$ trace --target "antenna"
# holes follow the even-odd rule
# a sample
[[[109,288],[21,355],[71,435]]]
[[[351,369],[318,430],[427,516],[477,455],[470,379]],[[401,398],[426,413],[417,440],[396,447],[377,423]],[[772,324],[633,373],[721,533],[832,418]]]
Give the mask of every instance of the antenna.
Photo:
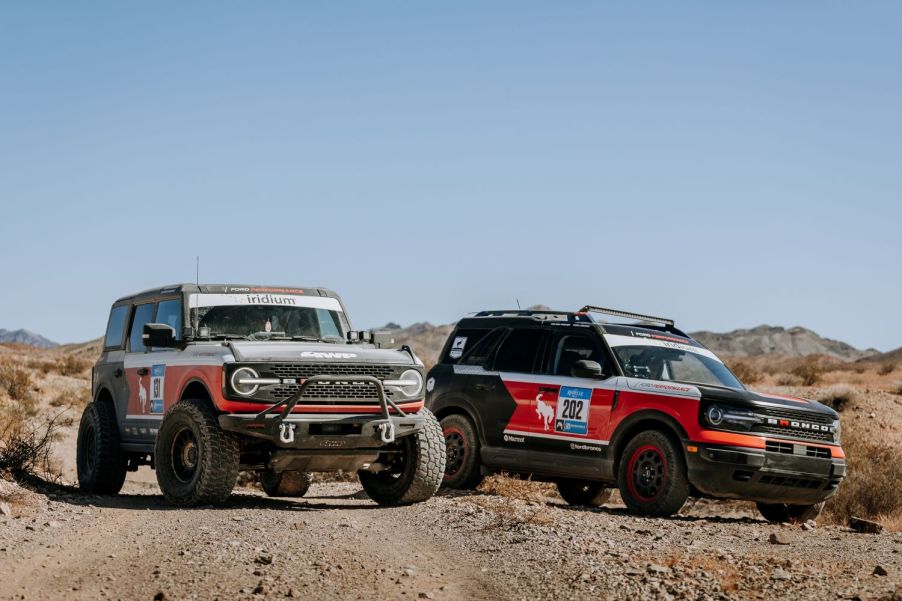
[[[199,334],[199,307],[195,306],[194,311],[194,335],[196,339]],[[199,289],[199,254],[196,258],[196,290],[192,296],[196,299],[197,289]]]
[[[520,303],[518,298],[516,299],[515,299],[517,304],[518,310],[522,310],[521,309]]]

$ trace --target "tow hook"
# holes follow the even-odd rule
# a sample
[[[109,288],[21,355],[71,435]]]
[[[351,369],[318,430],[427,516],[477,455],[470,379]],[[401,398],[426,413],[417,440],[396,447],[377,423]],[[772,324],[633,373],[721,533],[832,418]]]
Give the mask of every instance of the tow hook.
[[[296,424],[282,422],[279,426],[280,430],[279,437],[280,441],[285,444],[290,444],[294,442],[295,438],[295,432]]]
[[[393,423],[389,421],[378,425],[380,433],[380,437],[383,442],[387,444],[395,441],[395,431]]]

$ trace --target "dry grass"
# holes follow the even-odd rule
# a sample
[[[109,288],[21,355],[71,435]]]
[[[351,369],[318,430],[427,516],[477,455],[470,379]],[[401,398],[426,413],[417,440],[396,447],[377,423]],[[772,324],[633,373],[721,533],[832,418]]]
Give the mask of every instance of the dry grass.
[[[56,363],[56,367],[55,371],[61,375],[71,377],[82,376],[90,369],[92,362],[84,357],[71,353],[67,353],[58,359]]]
[[[479,486],[477,492],[487,495],[491,495],[534,502],[546,502],[549,496],[555,497],[557,493],[554,485],[549,483],[537,482],[530,480],[513,477],[506,474],[488,475]]]
[[[819,362],[818,357],[807,357],[793,368],[790,373],[798,377],[804,386],[812,386],[818,383],[821,379],[822,375],[825,370],[824,366]]]
[[[877,370],[878,375],[884,376],[889,374],[893,372],[896,367],[895,363],[889,362],[885,362],[880,365]]]
[[[553,512],[547,505],[540,503],[531,503],[523,504],[520,500],[501,499],[497,500],[478,496],[468,498],[468,501],[492,513],[493,520],[481,528],[485,531],[496,530],[518,530],[525,526],[546,526],[554,524]]]
[[[787,373],[783,373],[777,375],[775,379],[776,384],[780,386],[794,387],[802,385],[802,379],[796,375]]]
[[[26,402],[31,400],[34,384],[29,370],[15,362],[4,360],[0,365],[0,390],[4,390],[9,397],[15,401]]]
[[[838,384],[828,388],[821,393],[818,399],[820,402],[840,412],[856,404],[859,398],[859,393],[857,389],[847,384]]]
[[[893,443],[875,439],[866,429],[862,431],[852,430],[844,432],[843,443],[847,464],[847,474],[836,495],[828,501],[827,510],[829,517],[837,523],[847,523],[852,516],[881,521],[888,527],[902,525],[902,471],[902,449]]]

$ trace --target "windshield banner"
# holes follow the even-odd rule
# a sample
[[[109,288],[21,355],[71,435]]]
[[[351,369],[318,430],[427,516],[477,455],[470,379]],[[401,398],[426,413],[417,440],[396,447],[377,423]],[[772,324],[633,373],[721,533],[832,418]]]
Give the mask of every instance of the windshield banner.
[[[325,309],[332,311],[342,312],[341,305],[336,298],[328,297],[306,296],[283,294],[258,293],[238,294],[210,294],[198,293],[189,295],[189,308],[206,307],[252,305],[277,306],[291,306],[308,308]]]
[[[693,353],[707,357],[722,363],[722,361],[712,352],[705,348],[690,345],[668,340],[632,336],[607,334],[605,339],[611,347],[628,346],[648,346],[668,348]]]

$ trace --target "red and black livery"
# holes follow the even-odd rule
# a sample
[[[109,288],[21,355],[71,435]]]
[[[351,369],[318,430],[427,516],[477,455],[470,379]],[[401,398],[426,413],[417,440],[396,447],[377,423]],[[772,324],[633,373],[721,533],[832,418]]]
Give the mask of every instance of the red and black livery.
[[[746,389],[715,354],[674,326],[673,320],[588,306],[578,311],[484,311],[461,320],[449,337],[438,363],[428,374],[426,404],[442,422],[448,455],[444,485],[465,488],[477,485],[484,473],[506,471],[557,482],[564,500],[576,504],[603,503],[611,487],[617,487],[630,510],[644,515],[668,515],[678,511],[689,495],[755,500],[766,518],[777,521],[805,519],[816,516],[825,500],[835,493],[846,471],[838,418],[833,410],[815,401],[752,392]]]

